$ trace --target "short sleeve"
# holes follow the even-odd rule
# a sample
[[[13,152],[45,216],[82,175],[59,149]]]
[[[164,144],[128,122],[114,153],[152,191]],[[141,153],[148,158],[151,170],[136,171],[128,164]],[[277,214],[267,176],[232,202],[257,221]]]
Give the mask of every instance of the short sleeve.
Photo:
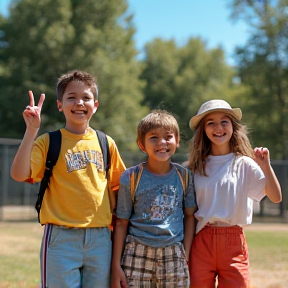
[[[116,214],[117,217],[123,219],[130,219],[131,213],[132,213],[133,205],[131,197],[130,185],[130,181],[131,169],[127,169],[129,170],[124,171],[120,178],[120,186],[118,196]]]
[[[185,207],[186,208],[192,208],[197,207],[196,198],[193,173],[189,170],[188,171],[188,185],[187,192],[184,199]]]
[[[254,200],[259,202],[265,195],[264,189],[266,185],[266,179],[264,174],[259,165],[252,159],[250,159],[247,169],[248,187],[248,197]]]
[[[49,144],[49,135],[50,134],[46,133],[37,138],[34,142],[31,154],[30,167],[31,165],[30,179],[27,179],[27,182],[32,183],[37,183],[41,181],[44,175],[46,158],[48,150]]]
[[[114,191],[118,191],[119,189],[119,180],[121,175],[126,168],[124,163],[121,157],[117,147],[116,144],[112,138],[107,135],[107,137],[109,145],[109,150],[111,159],[111,163],[109,171],[109,185],[111,190]]]

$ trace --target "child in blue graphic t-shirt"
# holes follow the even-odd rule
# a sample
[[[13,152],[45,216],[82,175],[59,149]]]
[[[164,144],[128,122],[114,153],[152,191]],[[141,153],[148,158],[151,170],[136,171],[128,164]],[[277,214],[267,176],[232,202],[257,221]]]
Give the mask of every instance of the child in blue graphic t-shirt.
[[[179,144],[180,139],[178,123],[174,117],[165,110],[154,110],[139,122],[137,141],[139,148],[149,156],[146,162],[130,168],[123,173],[120,180],[120,185],[116,215],[117,220],[114,238],[111,284],[111,288],[130,287],[190,287],[189,271],[187,263],[194,234],[194,213],[196,206],[194,188],[191,174],[186,168],[171,162],[171,158]],[[183,185],[185,172],[188,177],[187,186]]]

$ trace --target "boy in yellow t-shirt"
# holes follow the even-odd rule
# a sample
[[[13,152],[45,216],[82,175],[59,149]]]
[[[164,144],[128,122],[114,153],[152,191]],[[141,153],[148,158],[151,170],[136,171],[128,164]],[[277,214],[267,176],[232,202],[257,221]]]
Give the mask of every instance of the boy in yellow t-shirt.
[[[53,170],[49,185],[44,196],[40,214],[41,225],[45,225],[41,248],[41,275],[42,287],[56,288],[69,287],[109,287],[111,252],[110,226],[112,215],[109,198],[108,188],[115,193],[119,188],[119,179],[125,167],[115,143],[111,137],[107,136],[111,160],[109,174],[106,179],[102,152],[97,138],[96,131],[89,127],[89,121],[96,111],[99,104],[98,99],[98,89],[94,77],[88,73],[80,71],[71,71],[59,78],[56,89],[57,95],[57,104],[59,111],[64,113],[66,121],[65,128],[61,129],[62,142],[58,160]],[[26,131],[11,168],[11,177],[17,181],[40,182],[44,175],[46,158],[49,145],[49,134],[45,133],[35,140],[41,121],[41,110],[45,97],[42,93],[37,106],[35,106],[33,92],[29,91],[30,104],[24,110],[23,115],[26,125]]]

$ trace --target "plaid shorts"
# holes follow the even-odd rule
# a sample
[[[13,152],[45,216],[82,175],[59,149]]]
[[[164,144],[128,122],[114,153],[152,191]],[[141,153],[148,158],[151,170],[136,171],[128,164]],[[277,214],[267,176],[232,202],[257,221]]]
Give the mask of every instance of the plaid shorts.
[[[140,244],[134,240],[132,236],[129,236],[126,244],[122,260],[122,267],[125,273],[129,287],[138,288],[161,288],[159,287],[168,288],[172,288],[189,287],[190,282],[189,275],[189,270],[185,253],[182,243],[177,243],[171,246],[156,248]]]

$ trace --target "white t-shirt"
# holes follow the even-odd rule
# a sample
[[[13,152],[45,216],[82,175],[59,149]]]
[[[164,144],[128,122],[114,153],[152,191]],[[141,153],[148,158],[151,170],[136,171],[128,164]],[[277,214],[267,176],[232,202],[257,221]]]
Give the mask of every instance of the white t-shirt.
[[[253,200],[260,201],[265,195],[264,189],[266,184],[266,179],[259,165],[251,158],[244,156],[237,156],[233,153],[217,156],[209,156],[206,161],[205,170],[208,177],[195,173],[194,176],[196,195],[198,210],[194,215],[198,221],[196,229],[197,234],[207,223],[212,223],[219,222],[225,225],[230,226],[237,225],[241,227],[252,223],[253,205]]]

